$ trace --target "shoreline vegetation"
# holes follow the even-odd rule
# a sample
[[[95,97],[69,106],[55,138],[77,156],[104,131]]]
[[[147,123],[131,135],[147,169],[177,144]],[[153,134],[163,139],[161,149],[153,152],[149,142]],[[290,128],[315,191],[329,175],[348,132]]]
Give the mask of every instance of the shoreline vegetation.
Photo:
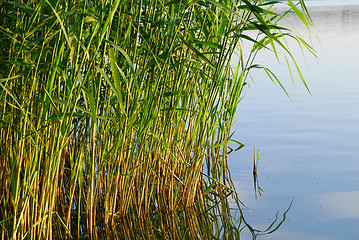
[[[239,150],[243,144],[231,138],[231,128],[242,91],[252,69],[263,69],[273,82],[283,86],[271,71],[255,62],[256,53],[269,49],[277,56],[281,50],[285,53],[288,65],[294,64],[302,82],[306,85],[285,42],[287,37],[295,39],[299,45],[314,54],[313,49],[302,39],[280,24],[288,13],[295,13],[308,29],[312,25],[303,1],[296,4],[288,0],[288,9],[279,14],[272,11],[277,1],[187,0],[162,1],[158,0],[140,1],[121,0],[89,1],[22,0],[1,2],[0,51],[1,55],[0,78],[0,224],[2,239],[102,238],[106,237],[159,239],[203,238],[238,238],[243,228],[247,228],[255,238],[258,234],[274,232],[285,220],[276,221],[263,232],[253,229],[245,220],[241,210],[242,204],[233,187],[227,162],[227,155],[233,150]],[[229,199],[234,199],[239,218],[233,218]],[[243,42],[252,45],[251,51],[244,53]],[[234,55],[239,61],[233,66]]]

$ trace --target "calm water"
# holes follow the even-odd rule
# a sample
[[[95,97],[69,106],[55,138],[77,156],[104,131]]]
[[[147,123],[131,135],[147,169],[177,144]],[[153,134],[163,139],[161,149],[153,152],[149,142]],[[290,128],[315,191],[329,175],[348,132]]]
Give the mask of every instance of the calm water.
[[[296,54],[298,61],[312,94],[308,94],[298,78],[294,88],[291,84],[291,80],[284,60],[280,66],[271,55],[266,53],[260,56],[257,61],[271,68],[284,83],[293,101],[290,101],[278,86],[274,86],[270,80],[261,72],[253,72],[254,83],[250,82],[250,87],[246,89],[246,96],[238,107],[235,138],[246,145],[241,150],[231,154],[229,158],[232,176],[241,199],[249,207],[245,211],[248,222],[257,228],[264,229],[273,221],[278,210],[282,215],[294,197],[293,205],[287,216],[287,220],[278,231],[269,236],[263,236],[262,239],[295,239],[331,240],[338,239],[359,240],[359,67],[359,1],[308,1],[309,8],[321,43],[319,46],[314,33],[312,36],[314,45],[318,51],[319,59],[316,61],[307,54],[307,59],[303,58],[299,50]],[[259,185],[265,192],[255,201],[252,173],[254,145],[261,150],[262,159],[259,164]],[[290,20],[300,33],[306,34],[305,29],[300,27],[295,18]]]

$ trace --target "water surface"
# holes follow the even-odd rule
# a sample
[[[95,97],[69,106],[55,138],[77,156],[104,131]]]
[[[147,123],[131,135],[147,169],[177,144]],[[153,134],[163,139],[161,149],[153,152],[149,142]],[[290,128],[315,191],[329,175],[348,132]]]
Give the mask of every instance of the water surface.
[[[276,232],[263,238],[280,239],[310,239],[321,240],[344,239],[350,240],[359,239],[359,167],[359,1],[347,1],[345,6],[342,1],[307,1],[320,41],[319,45],[314,33],[311,37],[319,57],[316,62],[308,53],[304,59],[300,51],[294,52],[311,92],[311,96],[297,77],[294,88],[284,60],[280,66],[268,52],[260,55],[257,62],[271,68],[283,82],[290,95],[292,101],[261,72],[253,72],[254,83],[249,81],[250,87],[246,89],[244,100],[239,104],[234,129],[236,129],[235,139],[244,143],[245,147],[229,156],[232,176],[241,199],[249,207],[245,211],[249,223],[262,230],[273,221],[278,210],[282,215],[294,197],[292,207],[283,226]],[[265,192],[255,201],[252,174],[254,145],[261,150],[262,158],[259,165],[259,185]],[[290,18],[291,22],[301,34],[306,35],[306,29],[300,26],[298,19]]]

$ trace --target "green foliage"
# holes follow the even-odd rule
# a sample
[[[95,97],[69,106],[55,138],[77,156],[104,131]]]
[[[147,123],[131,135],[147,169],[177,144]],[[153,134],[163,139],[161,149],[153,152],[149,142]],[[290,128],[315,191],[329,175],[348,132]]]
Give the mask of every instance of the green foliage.
[[[301,8],[288,1],[290,9],[279,15],[271,9],[278,2],[221,0],[178,0],[170,1],[152,0],[132,1],[128,0],[76,1],[31,0],[1,2],[0,51],[1,57],[0,80],[0,162],[2,171],[0,175],[1,226],[3,238],[40,238],[93,236],[104,226],[113,225],[116,219],[128,217],[128,212],[139,218],[155,210],[166,209],[171,212],[190,208],[197,204],[203,206],[196,210],[207,212],[205,202],[211,197],[223,197],[228,189],[232,188],[227,162],[228,145],[231,141],[230,132],[237,105],[250,70],[260,66],[254,63],[257,52],[263,49],[271,49],[277,56],[277,48],[283,48],[290,59],[294,60],[284,41],[285,37],[292,37],[302,44],[302,39],[292,35],[289,30],[280,26],[280,21],[292,8],[306,26],[310,24],[304,4],[300,0]],[[250,53],[244,53],[243,42],[249,42],[254,45]],[[271,78],[280,83],[269,69],[264,68]],[[239,62],[232,66],[235,53],[239,56]],[[229,212],[228,203],[222,210]]]

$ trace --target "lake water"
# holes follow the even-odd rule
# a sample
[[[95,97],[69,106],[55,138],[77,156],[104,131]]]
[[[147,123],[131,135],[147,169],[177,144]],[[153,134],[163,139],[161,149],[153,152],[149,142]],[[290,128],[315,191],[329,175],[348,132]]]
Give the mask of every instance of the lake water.
[[[297,76],[295,87],[291,84],[291,80],[284,60],[280,65],[267,53],[262,54],[256,61],[273,70],[284,84],[290,95],[292,102],[283,92],[279,86],[275,85],[261,72],[253,72],[254,83],[249,80],[250,86],[245,92],[246,96],[239,105],[233,129],[237,129],[234,138],[244,143],[245,147],[229,156],[230,169],[240,198],[249,208],[244,210],[248,222],[255,227],[264,230],[274,219],[277,211],[282,215],[294,198],[293,203],[283,226],[272,234],[259,239],[324,240],[344,239],[349,240],[359,240],[359,59],[359,1],[307,1],[320,41],[319,45],[315,33],[311,35],[319,58],[315,61],[308,53],[304,59],[299,49],[295,54],[298,58],[298,63],[307,82],[312,95],[307,92]],[[259,162],[259,185],[264,191],[256,201],[253,189],[253,179],[252,175],[254,146],[260,149],[262,158]],[[289,19],[300,34],[306,34],[306,29],[294,18]]]

